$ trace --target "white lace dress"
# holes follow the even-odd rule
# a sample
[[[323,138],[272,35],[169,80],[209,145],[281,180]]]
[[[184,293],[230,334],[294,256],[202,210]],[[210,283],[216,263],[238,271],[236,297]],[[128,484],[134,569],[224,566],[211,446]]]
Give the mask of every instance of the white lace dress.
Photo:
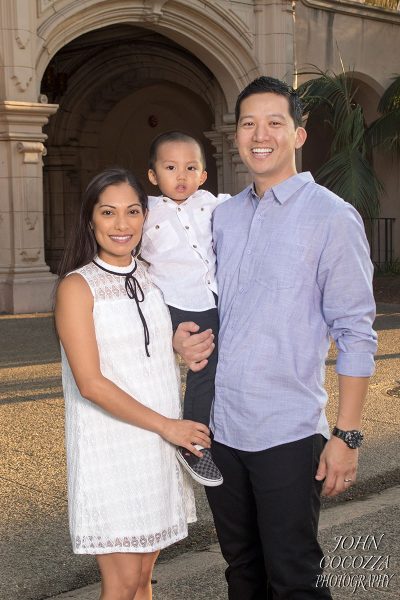
[[[62,368],[66,415],[66,441],[70,532],[74,552],[80,554],[102,554],[116,552],[151,552],[167,546],[187,536],[187,523],[196,520],[193,493],[190,483],[175,457],[175,447],[156,434],[120,421],[80,395],[65,354],[62,348]],[[172,332],[169,314],[159,289],[151,282],[144,265],[137,261],[137,268],[134,274],[146,297],[140,306],[148,326],[150,343],[148,347],[150,357],[146,356],[144,329],[135,300],[129,298],[126,291],[124,274],[133,269],[135,262],[129,267],[121,268],[109,265],[96,258],[101,267],[123,274],[117,275],[110,274],[91,263],[75,271],[85,278],[94,297],[94,321],[102,374],[143,404],[168,417],[180,418],[179,374],[172,347]]]

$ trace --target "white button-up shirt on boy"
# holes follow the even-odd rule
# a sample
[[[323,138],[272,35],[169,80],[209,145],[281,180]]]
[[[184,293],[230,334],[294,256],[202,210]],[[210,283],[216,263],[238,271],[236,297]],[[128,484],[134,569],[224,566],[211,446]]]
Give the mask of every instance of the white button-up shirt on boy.
[[[149,272],[153,281],[162,290],[166,304],[184,310],[198,312],[208,310],[215,307],[215,301],[213,293],[217,293],[215,273],[216,269],[216,260],[212,243],[212,213],[217,206],[229,198],[230,194],[220,194],[216,197],[208,191],[198,190],[184,202],[178,203],[164,196],[149,196],[149,211],[144,225],[141,255],[150,265]]]

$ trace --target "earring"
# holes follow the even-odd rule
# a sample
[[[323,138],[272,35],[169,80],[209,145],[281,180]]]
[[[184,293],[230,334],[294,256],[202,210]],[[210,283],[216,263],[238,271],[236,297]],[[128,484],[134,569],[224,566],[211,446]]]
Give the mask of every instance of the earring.
[[[92,231],[94,230],[93,225],[90,221],[89,223],[89,226]]]

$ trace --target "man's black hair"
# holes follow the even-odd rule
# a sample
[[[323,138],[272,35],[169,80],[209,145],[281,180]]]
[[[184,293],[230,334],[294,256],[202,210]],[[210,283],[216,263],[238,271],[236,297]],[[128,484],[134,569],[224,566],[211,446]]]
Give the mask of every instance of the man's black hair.
[[[296,128],[302,125],[302,118],[303,106],[299,96],[293,88],[281,80],[266,76],[260,76],[254,80],[244,88],[237,98],[235,109],[235,115],[236,125],[237,127],[240,116],[240,109],[242,101],[246,98],[254,94],[261,93],[272,93],[286,97],[288,100],[289,108],[289,112],[294,122]]]

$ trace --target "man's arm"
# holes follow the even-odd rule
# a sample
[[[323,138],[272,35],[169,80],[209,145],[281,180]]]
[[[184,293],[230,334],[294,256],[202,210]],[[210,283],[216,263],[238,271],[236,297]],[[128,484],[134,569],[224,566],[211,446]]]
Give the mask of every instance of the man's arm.
[[[338,350],[336,366],[339,382],[339,407],[336,426],[340,429],[345,430],[360,429],[362,410],[368,387],[369,377],[374,373],[374,357],[377,337],[372,328],[375,312],[375,305],[372,288],[373,269],[361,218],[352,206],[343,205],[329,220],[328,235],[318,269],[318,284],[322,293],[322,308],[327,325]],[[333,436],[327,443],[321,456],[316,478],[321,480],[325,478],[323,493],[329,496],[334,496],[344,491],[355,481],[358,461],[358,450],[349,448],[343,440]],[[345,479],[352,481],[345,484]]]
[[[207,359],[211,354],[215,346],[213,342],[214,336],[211,329],[206,330],[200,333],[195,333],[199,330],[199,326],[193,322],[184,322],[180,323],[173,337],[173,345],[174,349],[183,359],[189,368],[195,372],[202,370],[207,364]]]
[[[319,466],[316,476],[316,480],[324,480],[323,494],[327,496],[334,496],[346,490],[356,478],[358,463],[358,449],[350,449],[344,441],[332,435],[321,454]],[[359,430],[361,426],[361,415],[368,389],[369,377],[353,377],[338,375],[339,387],[339,405],[336,426],[343,430]],[[346,484],[345,480],[352,480]]]

